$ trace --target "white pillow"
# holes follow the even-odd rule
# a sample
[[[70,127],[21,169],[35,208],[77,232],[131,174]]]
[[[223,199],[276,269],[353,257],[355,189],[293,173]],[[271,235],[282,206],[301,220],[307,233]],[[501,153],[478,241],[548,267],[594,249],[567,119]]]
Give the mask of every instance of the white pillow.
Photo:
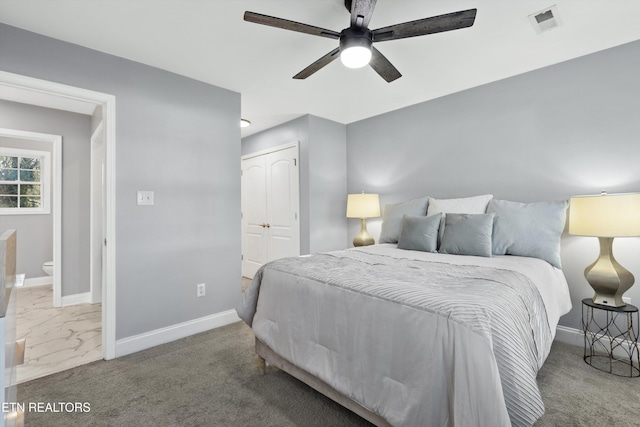
[[[428,206],[427,216],[433,215],[439,213],[478,214],[484,214],[486,211],[488,203],[494,196],[490,194],[471,197],[451,199],[438,199],[430,198]]]

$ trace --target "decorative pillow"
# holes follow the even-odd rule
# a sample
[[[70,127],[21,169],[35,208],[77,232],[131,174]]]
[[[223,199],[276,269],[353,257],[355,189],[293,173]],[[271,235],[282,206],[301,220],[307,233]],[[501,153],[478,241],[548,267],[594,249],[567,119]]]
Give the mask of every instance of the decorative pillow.
[[[494,214],[457,214],[451,213],[446,215],[445,220],[445,225],[439,252],[449,254],[491,257],[492,251],[492,234]]]
[[[442,215],[441,213],[430,216],[409,216],[405,215],[402,220],[401,231],[398,241],[398,248],[402,249],[413,250],[428,252],[437,252],[438,232]]]
[[[464,198],[444,199],[436,199],[430,198],[429,202],[427,215],[432,215],[441,212],[446,215],[444,215],[441,223],[439,235],[439,242],[441,242],[445,226],[445,218],[447,213],[470,214],[484,214],[486,211],[487,204],[494,196],[490,194],[483,195]]]
[[[521,203],[502,200],[491,200],[486,211],[495,214],[495,222],[493,232],[493,255],[513,255],[538,258],[545,260],[557,268],[561,268],[560,247],[561,235],[564,229],[566,218],[567,201],[550,202]]]
[[[430,198],[428,208],[427,215],[432,215],[440,212],[445,213],[477,214],[485,214],[488,202],[493,198],[493,195],[488,194],[473,197],[449,199],[438,199]]]
[[[379,243],[397,243],[401,230],[401,226],[404,215],[415,216],[426,216],[429,200],[428,196],[423,198],[415,199],[402,203],[385,205],[383,212],[383,219],[379,241]]]

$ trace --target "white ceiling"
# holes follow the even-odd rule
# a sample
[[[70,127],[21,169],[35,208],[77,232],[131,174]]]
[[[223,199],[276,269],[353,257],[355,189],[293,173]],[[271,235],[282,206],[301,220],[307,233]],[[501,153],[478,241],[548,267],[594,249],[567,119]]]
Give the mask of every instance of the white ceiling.
[[[379,43],[375,45],[404,75],[396,81],[388,84],[369,67],[352,71],[336,61],[305,80],[292,80],[292,76],[337,46],[337,41],[245,22],[242,14],[248,10],[339,31],[349,25],[349,14],[339,0],[0,0],[0,22],[157,67],[238,92],[242,94],[242,116],[253,123],[241,132],[245,136],[308,113],[343,123],[349,123],[632,41],[640,39],[640,0],[379,0],[370,25],[370,29],[470,8],[479,9],[474,27],[445,33]],[[527,16],[557,4],[562,26],[542,34],[535,34]]]

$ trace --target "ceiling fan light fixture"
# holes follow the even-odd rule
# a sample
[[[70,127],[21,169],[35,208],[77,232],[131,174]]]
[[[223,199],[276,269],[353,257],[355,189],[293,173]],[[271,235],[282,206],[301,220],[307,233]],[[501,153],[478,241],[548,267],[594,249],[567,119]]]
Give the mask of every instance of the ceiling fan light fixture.
[[[359,29],[350,28],[343,30],[340,39],[340,55],[341,61],[347,68],[360,68],[366,66],[370,62],[372,54],[372,41],[371,32],[367,29],[361,30]]]
[[[361,46],[354,46],[341,51],[340,57],[343,64],[344,65],[349,68],[360,68],[366,66],[370,61],[372,55],[371,50]]]
[[[355,68],[369,64],[375,72],[387,82],[392,82],[403,76],[384,55],[372,46],[373,41],[377,42],[395,40],[444,32],[466,28],[473,26],[477,12],[475,8],[411,21],[371,30],[368,27],[377,0],[344,0],[345,7],[351,16],[350,27],[344,29],[340,32],[272,16],[246,11],[244,15],[245,21],[277,28],[328,38],[339,41],[339,45],[292,77],[297,80],[305,79],[332,62],[339,56],[345,66]],[[540,19],[546,18],[546,13]]]

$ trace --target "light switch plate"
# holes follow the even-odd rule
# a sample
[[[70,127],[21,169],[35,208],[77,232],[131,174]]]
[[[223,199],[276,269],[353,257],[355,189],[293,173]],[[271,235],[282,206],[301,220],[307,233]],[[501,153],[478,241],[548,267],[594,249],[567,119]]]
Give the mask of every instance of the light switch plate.
[[[152,191],[146,191],[140,190],[138,191],[137,192],[137,205],[154,205],[154,192]]]

